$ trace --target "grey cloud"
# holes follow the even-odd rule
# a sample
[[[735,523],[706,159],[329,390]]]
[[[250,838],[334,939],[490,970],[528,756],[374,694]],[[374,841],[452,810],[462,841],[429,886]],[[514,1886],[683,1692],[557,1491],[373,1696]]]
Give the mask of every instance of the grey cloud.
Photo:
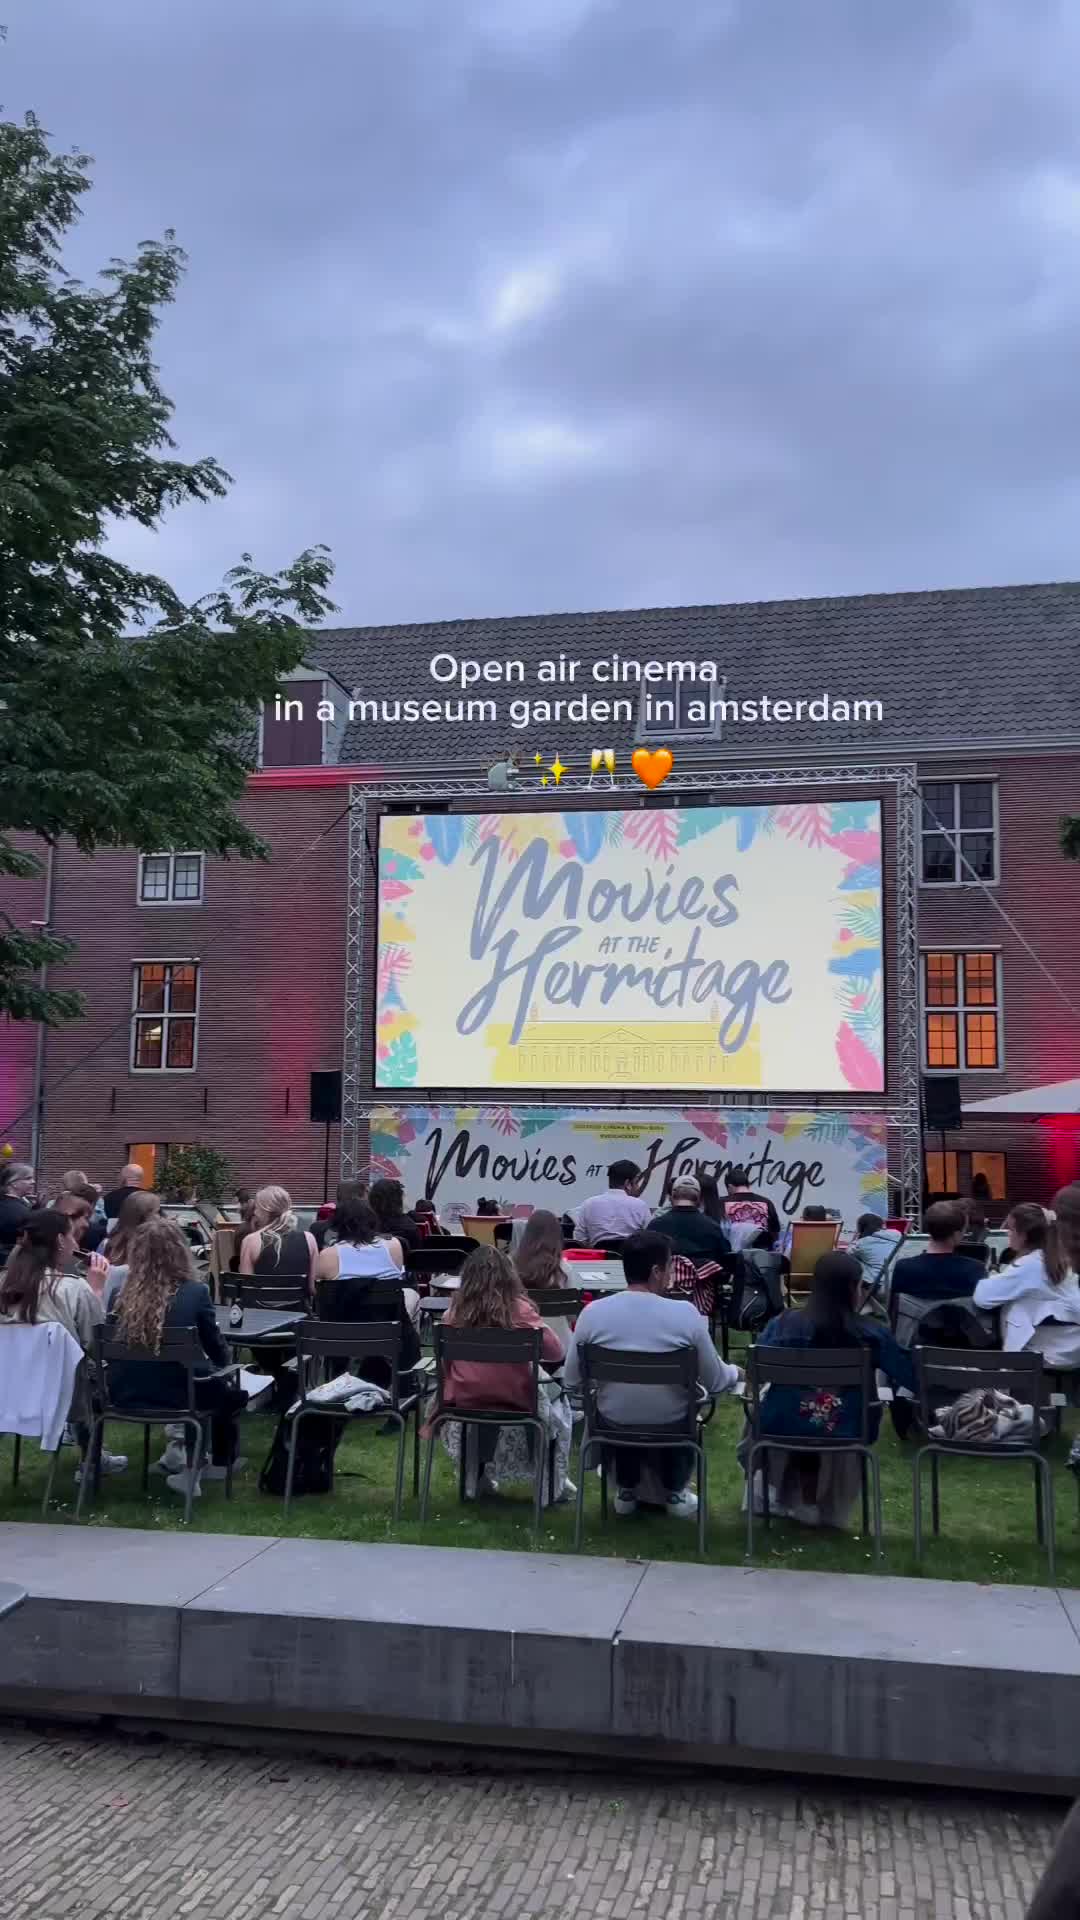
[[[816,0],[684,0],[671,8],[640,0],[300,0],[195,0],[183,10],[122,1],[15,0],[4,61],[6,110],[33,106],[58,139],[95,153],[98,180],[72,257],[81,271],[171,224],[192,258],[188,280],[163,329],[160,356],[185,453],[216,452],[237,478],[228,504],[173,516],[155,537],[118,531],[118,550],[156,564],[190,594],[205,590],[245,546],[271,564],[320,537],[335,549],[342,616],[351,622],[983,582],[1073,575],[1080,150],[1070,97],[1080,26],[1065,0]]]

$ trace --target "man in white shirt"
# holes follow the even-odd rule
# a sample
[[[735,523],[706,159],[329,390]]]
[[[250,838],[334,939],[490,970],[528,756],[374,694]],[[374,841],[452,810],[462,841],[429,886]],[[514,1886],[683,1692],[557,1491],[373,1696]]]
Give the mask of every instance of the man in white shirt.
[[[608,1167],[608,1190],[587,1200],[577,1212],[574,1237],[576,1244],[594,1248],[599,1239],[624,1239],[646,1227],[652,1215],[652,1209],[640,1196],[642,1177],[641,1171],[634,1162],[624,1158],[613,1163]]]
[[[669,1353],[690,1346],[696,1353],[698,1383],[710,1396],[730,1391],[739,1383],[739,1369],[722,1361],[713,1345],[706,1320],[689,1301],[666,1297],[670,1275],[671,1243],[664,1235],[649,1230],[632,1234],[622,1251],[627,1290],[595,1300],[580,1314],[564,1367],[564,1384],[569,1392],[582,1384],[581,1353],[591,1345],[637,1353]],[[697,1496],[687,1485],[695,1460],[689,1448],[661,1447],[654,1450],[611,1447],[617,1488],[615,1510],[620,1517],[632,1513],[637,1505],[637,1484],[644,1468],[650,1468],[664,1487],[669,1511],[685,1519],[697,1516]],[[685,1426],[686,1399],[677,1386],[606,1383],[597,1389],[598,1410],[605,1420],[631,1427]]]

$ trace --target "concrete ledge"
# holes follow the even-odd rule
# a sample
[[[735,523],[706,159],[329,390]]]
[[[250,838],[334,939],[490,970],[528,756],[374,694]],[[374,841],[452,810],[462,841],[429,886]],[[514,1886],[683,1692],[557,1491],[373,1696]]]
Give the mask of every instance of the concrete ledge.
[[[26,1605],[0,1625],[0,1711],[90,1714],[185,1724],[577,1753],[941,1781],[1074,1793],[1080,1788],[1080,1594],[1056,1590],[420,1547],[0,1524],[0,1572],[28,1589]]]

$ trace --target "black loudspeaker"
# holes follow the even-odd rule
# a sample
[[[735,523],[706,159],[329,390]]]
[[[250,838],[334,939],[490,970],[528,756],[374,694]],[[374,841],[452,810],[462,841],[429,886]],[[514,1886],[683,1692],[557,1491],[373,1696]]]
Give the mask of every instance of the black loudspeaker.
[[[924,1076],[923,1085],[925,1124],[928,1131],[954,1131],[962,1127],[962,1116],[959,1077],[954,1076]]]
[[[340,1122],[342,1105],[342,1071],[330,1071],[312,1072],[310,1076],[310,1121],[326,1125]]]

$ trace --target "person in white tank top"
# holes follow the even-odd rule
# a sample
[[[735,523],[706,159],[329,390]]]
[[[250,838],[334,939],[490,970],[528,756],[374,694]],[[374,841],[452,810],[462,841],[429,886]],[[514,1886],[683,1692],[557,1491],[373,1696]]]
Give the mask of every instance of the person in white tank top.
[[[404,1258],[400,1242],[396,1238],[380,1239],[377,1235],[377,1219],[365,1198],[350,1196],[337,1210],[337,1241],[320,1253],[317,1266],[317,1285],[355,1278],[401,1280],[404,1270]],[[402,1287],[403,1301],[410,1318],[415,1324],[419,1311],[419,1295],[413,1288]]]

